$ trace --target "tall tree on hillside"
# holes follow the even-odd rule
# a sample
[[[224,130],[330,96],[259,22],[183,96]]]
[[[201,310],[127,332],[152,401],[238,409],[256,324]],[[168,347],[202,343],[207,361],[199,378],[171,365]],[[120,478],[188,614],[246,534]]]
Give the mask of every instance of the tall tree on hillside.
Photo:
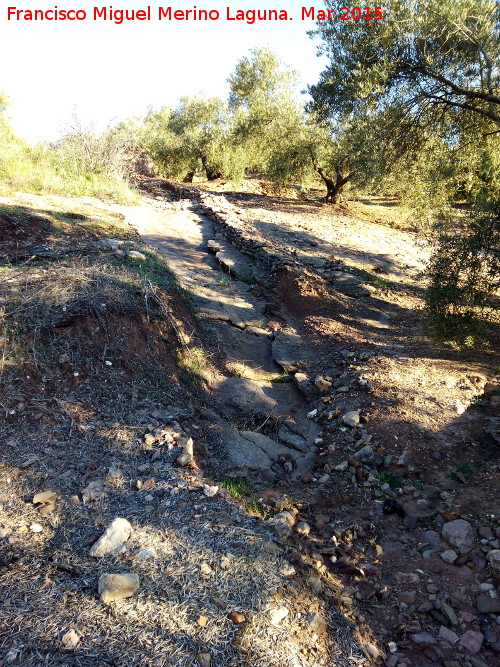
[[[263,172],[277,185],[281,186],[299,182],[303,184],[310,182],[313,177],[321,178],[327,189],[326,201],[336,202],[345,186],[353,177],[351,150],[345,141],[345,131],[339,123],[324,122],[318,123],[316,118],[305,113],[304,105],[297,92],[297,74],[267,48],[258,48],[251,51],[251,55],[240,60],[228,80],[230,87],[229,103],[234,115],[235,134],[245,147],[250,166]]]
[[[269,157],[275,145],[285,140],[291,129],[295,128],[303,122],[304,109],[297,92],[297,74],[266,47],[251,50],[249,57],[245,57],[238,61],[233,72],[228,78],[229,88],[229,107],[233,115],[235,139],[245,148],[248,168],[267,172]]]
[[[233,141],[230,117],[226,103],[218,98],[192,97],[182,97],[176,109],[163,108],[159,111],[150,113],[146,120],[148,147],[155,160],[166,176],[181,177],[188,181],[192,180],[196,172],[203,171],[208,180],[214,180],[223,175],[226,176],[238,169],[236,162],[238,151]]]
[[[319,23],[315,33],[322,41],[320,49],[330,62],[317,84],[310,88],[316,110],[326,115],[357,111],[361,108],[381,109],[397,100],[402,112],[414,123],[442,123],[445,114],[463,112],[484,120],[486,132],[500,130],[500,5],[494,0],[442,0],[438,3],[427,0],[389,0],[384,5],[384,15],[380,21],[334,21]],[[333,0],[326,0],[327,8],[334,8]]]
[[[430,313],[440,317],[459,314],[463,297],[462,312],[470,315],[474,309],[497,303],[494,298],[497,285],[490,267],[498,268],[498,217],[491,212],[500,209],[500,6],[495,0],[441,0],[438,4],[427,0],[386,0],[381,21],[339,21],[319,22],[315,33],[322,41],[320,50],[330,61],[316,85],[310,87],[313,110],[323,118],[334,119],[349,117],[354,125],[361,118],[379,119],[380,147],[375,161],[383,151],[392,158],[393,172],[398,174],[400,192],[406,188],[422,205],[434,222],[436,245],[430,268],[432,284],[427,296]],[[434,215],[439,198],[450,201],[465,197],[469,206],[461,219],[451,210],[446,217]],[[328,9],[335,9],[333,0],[325,0]]]

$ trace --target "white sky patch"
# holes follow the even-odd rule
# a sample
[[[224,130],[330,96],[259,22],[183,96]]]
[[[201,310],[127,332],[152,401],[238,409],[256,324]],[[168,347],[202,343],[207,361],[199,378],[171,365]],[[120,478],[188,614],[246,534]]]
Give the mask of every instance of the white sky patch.
[[[270,3],[263,0],[225,4],[217,0],[191,4],[187,2],[150,4],[153,20],[127,22],[120,25],[107,21],[93,21],[93,6],[120,9],[146,9],[147,3],[125,1],[107,5],[80,1],[60,2],[9,0],[0,7],[0,61],[3,65],[0,80],[0,88],[9,96],[11,104],[7,112],[17,133],[30,141],[53,140],[59,137],[68,123],[74,108],[85,124],[92,121],[97,129],[123,118],[145,115],[149,106],[174,105],[180,96],[202,93],[226,98],[228,90],[226,80],[238,60],[256,46],[268,46],[299,73],[301,87],[315,83],[327,60],[316,56],[316,43],[307,36],[307,31],[314,28],[314,22],[301,19],[301,9],[296,2]],[[84,9],[88,16],[87,21],[7,21],[7,6],[23,9],[53,9],[56,5],[60,9]],[[239,9],[285,9],[293,20],[248,23],[226,20],[226,6],[231,7],[232,16]],[[218,9],[221,16],[219,21],[157,21],[158,6],[176,9]]]

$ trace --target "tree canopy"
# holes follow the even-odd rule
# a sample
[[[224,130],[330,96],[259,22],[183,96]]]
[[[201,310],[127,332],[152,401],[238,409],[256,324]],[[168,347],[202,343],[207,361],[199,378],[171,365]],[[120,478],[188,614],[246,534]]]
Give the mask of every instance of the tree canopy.
[[[322,40],[321,51],[331,61],[318,82],[310,88],[316,109],[326,115],[359,111],[361,107],[379,110],[395,103],[416,121],[440,123],[445,112],[468,112],[490,124],[491,131],[500,128],[500,5],[494,0],[442,0],[438,3],[427,0],[389,0],[384,5],[383,20],[351,22],[332,21],[319,23],[315,33]],[[333,7],[333,0],[326,0],[327,7]]]

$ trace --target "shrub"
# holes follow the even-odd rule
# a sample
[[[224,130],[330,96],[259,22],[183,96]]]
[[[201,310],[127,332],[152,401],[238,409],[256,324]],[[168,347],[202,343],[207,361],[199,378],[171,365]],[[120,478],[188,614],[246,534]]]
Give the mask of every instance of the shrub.
[[[430,283],[426,296],[427,308],[431,323],[440,337],[460,338],[463,344],[468,337],[470,343],[474,334],[484,327],[485,321],[497,317],[499,309],[500,270],[500,201],[480,204],[468,212],[462,222],[448,220],[439,227],[436,246],[429,263],[428,272]]]

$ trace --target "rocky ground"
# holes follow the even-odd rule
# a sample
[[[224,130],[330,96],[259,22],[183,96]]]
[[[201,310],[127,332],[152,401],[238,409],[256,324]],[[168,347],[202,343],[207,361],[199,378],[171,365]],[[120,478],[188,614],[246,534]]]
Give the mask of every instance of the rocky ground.
[[[461,354],[432,342],[421,324],[422,282],[421,273],[428,251],[414,234],[372,214],[367,206],[329,208],[317,203],[235,191],[148,181],[142,185],[149,200],[139,207],[117,207],[86,201],[73,213],[68,202],[26,198],[22,206],[46,213],[66,208],[65,224],[84,207],[86,220],[106,217],[107,229],[95,222],[78,236],[68,227],[64,243],[35,226],[38,252],[10,241],[4,251],[10,261],[3,283],[6,311],[27,314],[42,292],[51,315],[21,365],[7,318],[3,358],[18,360],[6,365],[4,406],[0,534],[2,594],[0,641],[4,664],[299,665],[361,665],[475,667],[500,664],[500,520],[498,446],[498,357],[494,352]],[[78,253],[80,283],[103,292],[93,300],[63,280],[71,254]],[[133,269],[140,278],[129,293],[130,274],[115,273],[110,287],[108,266],[117,272]],[[32,258],[34,269],[13,267],[14,247],[20,258]],[[27,215],[7,218],[5,201],[0,212],[16,232]],[[54,275],[64,284],[54,295]],[[165,279],[164,261],[176,280]]]

